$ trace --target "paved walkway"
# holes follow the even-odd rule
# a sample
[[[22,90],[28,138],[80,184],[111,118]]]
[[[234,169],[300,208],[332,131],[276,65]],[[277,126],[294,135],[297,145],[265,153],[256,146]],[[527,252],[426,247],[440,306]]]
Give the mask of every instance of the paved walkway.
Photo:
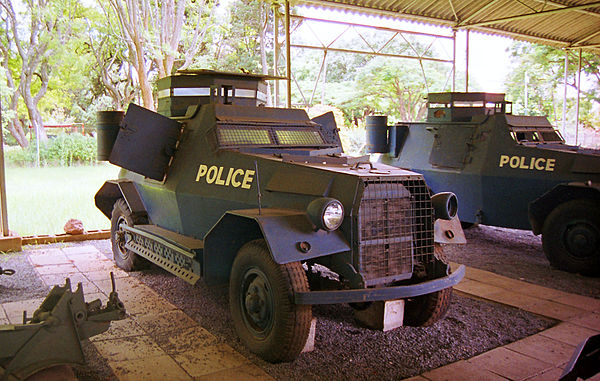
[[[123,320],[112,322],[109,330],[103,334],[92,337],[91,341],[101,355],[105,358],[119,380],[162,380],[274,380],[265,372],[227,345],[220,343],[218,339],[179,309],[161,297],[154,291],[118,268],[94,247],[90,245],[61,248],[37,249],[29,252],[29,259],[46,285],[64,285],[65,278],[69,276],[74,291],[78,282],[82,283],[86,301],[100,298],[104,305],[111,290],[110,271],[115,274],[117,291],[126,308],[128,317]],[[22,322],[22,311],[27,310],[29,317],[44,299],[29,300],[2,304],[0,311],[0,324],[12,323],[17,324]],[[59,372],[57,380],[66,381],[75,376]]]
[[[44,248],[29,251],[29,259],[44,282],[50,286],[63,284],[66,277],[70,277],[73,288],[81,281],[88,302],[99,297],[105,303],[111,287],[108,275],[111,270],[115,274],[118,293],[128,312],[128,319],[112,322],[110,330],[91,339],[99,353],[105,358],[119,380],[273,380],[268,374],[230,347],[219,342],[217,338],[175,306],[168,302],[151,289],[119,269],[92,245],[59,248]],[[413,381],[464,380],[556,380],[578,344],[586,337],[600,333],[600,300],[579,296],[523,282],[473,268],[467,268],[466,279],[455,288],[459,293],[512,306],[561,321],[558,325],[513,343],[492,350],[467,360],[459,361],[408,379]],[[0,309],[0,324],[21,322],[23,309],[30,314],[40,305],[42,298],[3,304]],[[63,374],[56,379],[69,379]],[[592,379],[600,381],[600,375]]]
[[[507,345],[496,348],[467,360],[459,361],[408,379],[413,381],[470,380],[505,380],[556,381],[562,373],[564,367],[570,359],[576,346],[587,337],[600,333],[600,300],[572,294],[516,280],[474,268],[467,268],[465,279],[454,289],[459,293],[519,308],[523,310],[561,321],[556,326]],[[591,380],[600,381],[600,374]]]

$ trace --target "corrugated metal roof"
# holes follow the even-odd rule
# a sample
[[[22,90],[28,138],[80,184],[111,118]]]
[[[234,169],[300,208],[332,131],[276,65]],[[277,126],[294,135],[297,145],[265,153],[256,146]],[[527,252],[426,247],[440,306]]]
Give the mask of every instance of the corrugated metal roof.
[[[551,45],[562,48],[580,48],[600,52],[600,1],[594,0],[421,0],[299,0],[299,4],[318,7],[339,9],[351,12],[374,14],[386,17],[411,20],[458,29],[464,29],[505,36],[536,43]]]

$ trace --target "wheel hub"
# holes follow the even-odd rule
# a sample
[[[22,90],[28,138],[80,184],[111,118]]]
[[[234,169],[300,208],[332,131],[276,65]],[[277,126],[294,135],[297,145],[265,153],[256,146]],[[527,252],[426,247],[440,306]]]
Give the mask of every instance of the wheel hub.
[[[569,252],[573,255],[582,258],[597,254],[600,239],[600,235],[596,229],[590,224],[583,222],[579,222],[568,227],[565,233],[565,244]]]
[[[262,325],[259,323],[263,322],[268,313],[266,306],[267,302],[267,298],[265,294],[265,290],[263,282],[257,277],[251,284],[246,295],[245,302],[246,308],[252,320],[257,324]]]
[[[126,233],[123,227],[129,225],[124,217],[120,217],[117,222],[116,240],[120,255],[123,259],[127,259],[129,255],[125,247],[126,239]]]
[[[273,318],[273,301],[269,284],[265,275],[260,271],[255,269],[248,272],[246,275],[244,284],[246,285],[243,292],[242,305],[244,312],[244,317],[249,327],[258,335],[263,335],[270,330]]]

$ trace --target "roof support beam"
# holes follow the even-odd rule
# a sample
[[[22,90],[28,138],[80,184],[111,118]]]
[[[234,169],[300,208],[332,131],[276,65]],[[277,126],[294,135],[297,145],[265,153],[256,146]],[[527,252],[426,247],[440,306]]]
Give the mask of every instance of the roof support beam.
[[[581,45],[579,46],[567,47],[567,49],[579,49],[596,48],[600,48],[600,43],[596,43],[598,44]]]
[[[577,47],[582,46],[584,42],[588,41],[588,40],[597,36],[600,35],[600,30],[597,31],[592,33],[591,33],[584,37],[572,43],[571,47]]]
[[[541,3],[545,5],[551,5],[562,8],[567,6],[566,5],[550,0],[533,0],[539,3]],[[587,9],[579,9],[575,11],[577,12],[597,17],[600,17],[600,13],[595,12],[586,10]]]
[[[434,34],[430,33],[412,31],[371,25],[356,23],[346,22],[342,21],[330,20],[308,17],[292,14],[290,17],[293,19],[305,21],[322,22],[333,24],[352,26],[359,27],[368,28],[380,31],[395,33],[407,34],[430,37],[442,38],[451,40],[453,37],[449,35]]]
[[[595,2],[586,4],[575,6],[561,8],[533,13],[525,14],[490,20],[474,23],[459,23],[454,27],[461,29],[466,28],[483,26],[508,22],[536,17],[562,13],[572,11],[600,6],[600,2]]]
[[[450,6],[453,13],[454,17],[457,22],[459,21],[459,18],[457,14],[453,4],[452,1],[453,0],[448,0]]]
[[[452,63],[454,60],[447,60],[429,57],[415,56],[404,55],[389,53],[385,53],[370,51],[348,49],[325,47],[319,46],[296,44],[289,45],[294,48],[311,49],[316,50],[346,53],[363,54],[386,57],[400,58],[429,61],[445,63]]]

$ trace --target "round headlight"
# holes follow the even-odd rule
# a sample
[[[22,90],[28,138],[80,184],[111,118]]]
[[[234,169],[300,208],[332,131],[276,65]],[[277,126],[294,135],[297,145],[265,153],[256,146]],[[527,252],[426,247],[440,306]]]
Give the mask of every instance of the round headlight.
[[[329,231],[336,230],[342,224],[344,216],[344,212],[342,204],[338,200],[331,198],[320,198],[312,201],[308,206],[307,211],[310,218],[313,223],[317,228]]]
[[[341,224],[343,220],[344,215],[343,206],[338,200],[334,200],[326,206],[323,215],[323,223],[327,230],[334,230],[338,228]]]

